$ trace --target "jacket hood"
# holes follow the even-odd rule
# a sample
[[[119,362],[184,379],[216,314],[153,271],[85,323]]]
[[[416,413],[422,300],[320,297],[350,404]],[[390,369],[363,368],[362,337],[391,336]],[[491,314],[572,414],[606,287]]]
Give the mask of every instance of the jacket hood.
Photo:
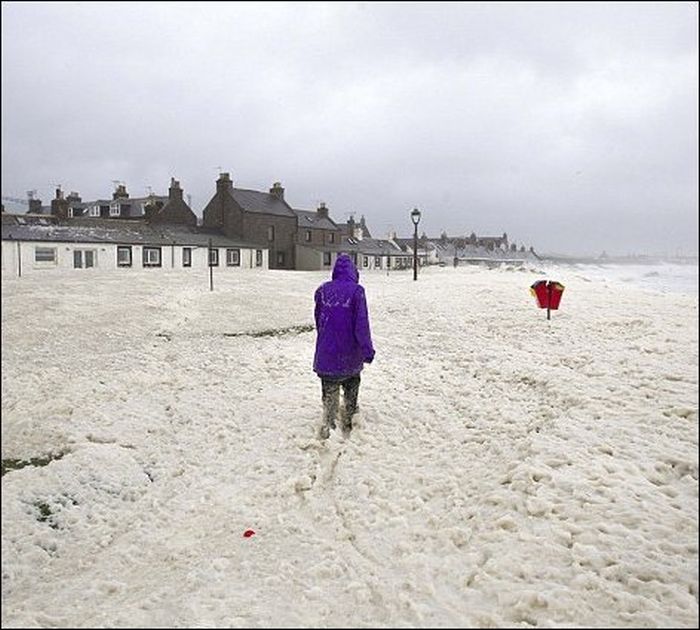
[[[342,254],[337,257],[332,274],[332,279],[335,280],[359,282],[359,273],[352,259],[347,254]]]

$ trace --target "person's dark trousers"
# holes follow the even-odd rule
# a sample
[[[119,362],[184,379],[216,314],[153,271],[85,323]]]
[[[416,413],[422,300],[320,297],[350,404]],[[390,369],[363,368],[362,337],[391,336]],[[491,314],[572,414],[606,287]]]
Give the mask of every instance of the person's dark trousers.
[[[352,418],[357,409],[357,401],[360,383],[360,376],[356,375],[351,377],[339,378],[321,377],[322,383],[322,396],[324,412],[324,421],[327,426],[331,428],[335,428],[338,415],[340,400],[340,389],[343,389],[344,405],[343,413],[341,416],[341,429],[348,431],[352,428]]]

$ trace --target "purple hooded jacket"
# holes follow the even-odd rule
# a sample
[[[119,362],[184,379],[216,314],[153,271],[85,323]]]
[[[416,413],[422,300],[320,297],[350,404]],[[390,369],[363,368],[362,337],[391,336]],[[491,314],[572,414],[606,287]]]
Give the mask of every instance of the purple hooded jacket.
[[[359,374],[365,362],[370,363],[373,359],[375,353],[372,342],[364,288],[358,283],[359,275],[354,263],[348,255],[342,254],[337,258],[332,274],[332,280],[324,283],[315,291],[315,318],[317,334],[314,362],[314,370],[320,377],[342,378]]]

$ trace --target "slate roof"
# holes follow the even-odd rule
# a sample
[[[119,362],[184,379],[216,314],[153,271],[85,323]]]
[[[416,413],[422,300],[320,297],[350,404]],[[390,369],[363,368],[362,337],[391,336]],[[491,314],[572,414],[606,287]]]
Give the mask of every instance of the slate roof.
[[[305,244],[299,246],[320,252],[330,251],[339,252],[355,252],[366,255],[378,256],[379,255],[402,255],[403,252],[386,240],[376,239],[364,239],[360,240],[349,237],[343,237],[340,243],[336,244],[317,245]]]
[[[317,212],[294,209],[292,210],[297,216],[298,222],[298,226],[300,229],[307,228],[322,229],[326,230],[339,231],[339,227],[329,218],[319,216]]]
[[[295,213],[289,205],[275,195],[268,193],[246,189],[232,188],[228,192],[243,210],[250,212],[280,216],[296,217]]]
[[[53,242],[130,244],[196,246],[207,246],[210,237],[214,247],[239,247],[255,249],[264,249],[258,245],[227,237],[215,230],[171,224],[162,224],[152,225],[132,220],[85,218],[73,218],[64,223],[42,224],[34,221],[23,224],[16,221],[10,222],[3,217],[2,228],[2,240],[15,240]]]

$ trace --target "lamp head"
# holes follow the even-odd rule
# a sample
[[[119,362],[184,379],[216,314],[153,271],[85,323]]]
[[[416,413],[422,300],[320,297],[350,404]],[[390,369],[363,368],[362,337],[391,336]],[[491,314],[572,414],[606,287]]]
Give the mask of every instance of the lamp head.
[[[421,212],[416,208],[414,208],[411,213],[411,219],[413,223],[413,224],[417,226],[420,220],[421,216]]]

